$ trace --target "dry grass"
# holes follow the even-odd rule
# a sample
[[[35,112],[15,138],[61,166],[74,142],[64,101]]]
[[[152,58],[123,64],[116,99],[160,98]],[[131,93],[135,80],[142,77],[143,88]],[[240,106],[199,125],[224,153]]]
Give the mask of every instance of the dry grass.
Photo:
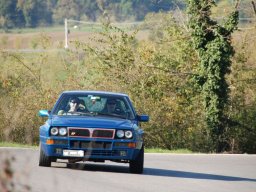
[[[46,36],[50,39],[51,43],[51,47],[49,47],[53,49],[58,48],[63,48],[64,46],[65,38],[64,27],[51,27],[47,28],[38,28],[34,29],[14,30],[10,33],[6,33],[0,32],[0,49],[35,49],[39,48],[38,43],[42,36]],[[91,39],[94,39],[98,32],[103,31],[103,26],[96,24],[98,25],[91,25],[76,29],[69,27],[69,31],[68,38],[69,44],[73,41],[78,41],[94,43]],[[126,23],[121,23],[117,26],[129,31],[133,31],[135,30],[130,23],[124,24]],[[140,40],[147,39],[148,37],[148,31],[139,31],[136,37]]]

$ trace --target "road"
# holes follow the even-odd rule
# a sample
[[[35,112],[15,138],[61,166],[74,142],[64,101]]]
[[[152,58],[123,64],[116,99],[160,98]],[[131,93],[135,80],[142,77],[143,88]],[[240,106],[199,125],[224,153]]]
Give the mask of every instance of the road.
[[[144,173],[140,175],[134,174],[130,174],[128,170],[128,164],[121,164],[109,162],[103,163],[79,163],[68,166],[66,163],[52,163],[52,167],[48,168],[38,166],[38,149],[32,149],[0,148],[0,173],[2,168],[4,159],[8,159],[15,158],[10,165],[14,171],[14,177],[13,181],[16,191],[47,192],[74,192],[72,191],[98,192],[102,191],[107,192],[145,192],[212,192],[256,192],[256,155],[233,155],[179,154],[145,154],[145,166]],[[25,186],[29,186],[29,191]]]

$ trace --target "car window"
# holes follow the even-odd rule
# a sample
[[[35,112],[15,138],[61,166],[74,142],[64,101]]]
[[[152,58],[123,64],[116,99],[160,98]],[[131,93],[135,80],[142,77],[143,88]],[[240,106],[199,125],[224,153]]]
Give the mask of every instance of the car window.
[[[106,116],[118,118],[133,119],[135,118],[132,108],[129,103],[125,97],[118,96],[104,95],[82,95],[76,94],[72,95],[70,94],[66,94],[61,97],[58,103],[53,112],[53,115],[82,115],[86,116],[90,115],[97,116]]]

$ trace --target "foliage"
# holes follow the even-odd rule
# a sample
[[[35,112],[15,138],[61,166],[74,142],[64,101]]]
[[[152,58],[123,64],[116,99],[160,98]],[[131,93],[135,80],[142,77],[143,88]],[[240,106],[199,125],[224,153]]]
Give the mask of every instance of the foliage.
[[[104,32],[97,36],[96,41],[98,46],[94,46],[77,42],[78,47],[88,52],[88,56],[94,57],[97,62],[97,71],[100,75],[97,80],[101,85],[103,89],[129,93],[140,113],[146,113],[150,115],[151,119],[149,125],[145,125],[146,134],[145,141],[147,147],[161,147],[169,149],[186,148],[197,150],[199,146],[203,146],[199,151],[208,151],[210,144],[209,137],[204,136],[209,134],[203,127],[197,125],[202,125],[201,117],[202,117],[201,111],[198,103],[200,99],[196,92],[191,88],[191,74],[193,74],[195,53],[192,48],[189,41],[189,37],[184,28],[177,24],[171,14],[160,13],[149,16],[145,23],[149,30],[149,25],[154,26],[151,33],[159,35],[152,35],[151,40],[137,41],[136,36],[137,32],[130,33],[107,24]]]
[[[134,1],[126,0],[109,0],[107,1],[83,0],[13,0],[0,0],[0,27],[6,30],[13,28],[34,27],[56,24],[63,24],[64,18],[87,21],[97,21],[107,16],[114,21],[128,21],[126,20],[134,21],[143,20],[146,14],[150,12],[168,11],[175,8],[177,6],[185,6],[181,1],[172,0],[156,1],[151,0],[147,1],[142,1],[138,0]]]
[[[226,149],[225,134],[225,118],[224,110],[228,100],[228,95],[229,89],[225,77],[230,71],[231,60],[230,60],[234,52],[230,39],[231,39],[231,35],[238,23],[238,11],[232,12],[223,26],[220,25],[215,21],[210,18],[211,14],[211,7],[215,5],[214,1],[190,0],[189,3],[188,9],[190,17],[190,27],[192,31],[193,42],[200,58],[200,63],[198,69],[198,75],[195,76],[197,83],[201,88],[204,99],[204,105],[207,124],[211,131],[211,135],[216,144],[216,151],[220,152]]]
[[[1,55],[5,60],[1,65],[3,65],[2,69],[1,80],[1,100],[6,102],[1,102],[0,111],[2,123],[1,122],[0,128],[2,135],[3,140],[16,141],[22,143],[37,143],[38,137],[36,127],[30,126],[28,125],[33,125],[35,121],[39,121],[38,117],[33,114],[35,109],[40,108],[40,103],[44,102],[40,96],[43,92],[40,81],[40,69],[33,68],[26,63],[21,55],[17,54],[2,52]],[[10,62],[14,70],[12,71],[8,71],[8,68],[10,68]],[[9,129],[5,129],[5,127],[9,127]],[[19,127],[16,125],[19,124]]]
[[[150,115],[150,122],[142,125],[145,131],[145,143],[147,148],[161,148],[174,150],[181,148],[199,152],[211,152],[215,151],[212,138],[212,132],[204,121],[205,113],[203,103],[205,98],[201,91],[200,86],[195,85],[194,78],[204,76],[204,70],[198,70],[199,56],[192,45],[190,33],[185,26],[186,20],[179,22],[175,20],[172,13],[147,14],[146,20],[140,28],[132,32],[115,27],[108,23],[104,25],[105,31],[96,33],[94,38],[90,39],[91,43],[79,41],[73,43],[72,47],[77,46],[73,49],[36,52],[30,53],[18,53],[1,51],[0,62],[0,140],[4,141],[31,144],[38,144],[38,128],[46,120],[36,117],[39,109],[51,109],[59,94],[65,90],[100,90],[124,92],[130,95],[139,114],[145,113]],[[256,133],[254,117],[256,113],[254,109],[256,98],[255,74],[256,70],[255,43],[255,30],[236,32],[232,39],[235,52],[233,59],[233,64],[229,66],[231,73],[225,75],[227,81],[230,86],[228,104],[224,109],[225,119],[225,141],[231,147],[227,150],[239,153],[243,152],[256,153],[255,135]],[[52,39],[45,34],[36,39],[36,48],[45,50],[53,47]],[[143,41],[137,36],[144,34]]]
[[[2,0],[4,1],[0,1],[0,28],[2,28],[6,31],[10,28],[17,26],[21,25],[20,26],[24,25],[24,18],[21,11],[17,6],[17,0],[10,1],[6,0]]]
[[[256,93],[255,79],[256,73],[256,67],[255,63],[256,59],[255,52],[256,43],[256,39],[253,34],[255,34],[255,29],[251,30],[245,31],[240,31],[235,34],[234,39],[234,47],[237,51],[233,59],[233,64],[231,69],[232,73],[228,76],[228,80],[230,85],[231,92],[230,97],[230,106],[227,112],[229,116],[232,121],[232,127],[229,128],[228,133],[230,144],[232,147],[232,151],[244,151],[248,153],[255,153],[256,149],[255,134],[256,134],[255,117],[256,113],[255,109]]]
[[[27,0],[25,1],[19,1],[17,2],[17,6],[22,12],[22,16],[24,17],[25,21],[25,26],[28,27],[35,27],[39,25],[48,24],[46,23],[50,24],[52,23],[51,12],[45,1],[37,0]],[[22,25],[19,25],[19,27],[22,27]]]
[[[212,16],[218,18],[222,17],[226,17],[232,12],[233,12],[235,5],[237,1],[233,0],[217,0],[219,1],[215,1],[217,5],[218,6],[212,7]],[[254,14],[252,7],[252,0],[243,0],[239,2],[239,17],[242,18],[252,18],[253,20]],[[246,20],[242,20],[242,22],[246,22]]]
[[[16,28],[33,27],[55,25],[63,24],[65,18],[82,21],[99,21],[104,20],[107,16],[112,22],[135,21],[142,21],[148,13],[155,13],[172,11],[185,9],[185,0],[163,0],[159,1],[153,0],[144,1],[138,0],[129,1],[131,0],[96,0],[40,0],[2,0],[0,3],[0,28],[4,29],[7,33],[8,29]],[[225,17],[232,11],[235,1],[225,0],[223,1],[215,1],[219,6],[213,8],[213,16],[217,18]],[[244,0],[240,2],[240,17],[246,18],[250,18],[254,17],[254,13],[252,9],[250,0]],[[247,24],[253,20],[241,20],[240,24]]]
[[[78,20],[79,18],[80,6],[78,2],[80,1],[75,1],[63,0],[61,1],[57,1],[56,8],[54,11],[53,18],[57,23],[63,23],[63,19],[66,18]]]

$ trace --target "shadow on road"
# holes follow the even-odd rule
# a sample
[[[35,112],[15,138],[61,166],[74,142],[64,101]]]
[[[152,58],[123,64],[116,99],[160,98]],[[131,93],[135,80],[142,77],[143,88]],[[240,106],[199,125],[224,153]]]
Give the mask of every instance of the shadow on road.
[[[76,163],[74,164],[67,164],[67,168],[78,170],[94,171],[109,172],[127,173],[129,173],[129,171],[128,167],[124,166],[120,166],[100,164],[95,164],[80,163]]]
[[[168,170],[153,168],[144,168],[144,172],[143,175],[155,176],[170,177],[182,178],[197,179],[211,180],[232,181],[241,181],[256,182],[256,179],[247,178],[241,177],[229,176],[213,174],[203,173],[192,172],[182,171],[172,170]],[[128,173],[129,173],[129,169],[128,166],[111,165],[101,164],[91,164],[81,163],[78,163],[74,164],[67,164],[67,168],[77,170],[94,171],[107,172]]]
[[[212,174],[203,173],[189,172],[184,171],[168,170],[152,168],[144,168],[144,175],[160,176],[169,177],[187,178],[194,179],[198,179],[213,180],[232,181],[245,181],[256,182],[256,179],[246,178],[240,177],[228,176]]]

